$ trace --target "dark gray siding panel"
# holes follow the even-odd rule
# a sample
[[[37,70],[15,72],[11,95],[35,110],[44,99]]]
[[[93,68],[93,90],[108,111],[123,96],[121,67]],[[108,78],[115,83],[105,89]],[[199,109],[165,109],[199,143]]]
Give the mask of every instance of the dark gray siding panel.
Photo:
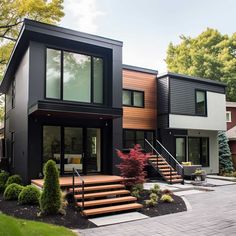
[[[170,113],[175,114],[191,115],[195,115],[195,90],[197,89],[220,93],[224,94],[226,89],[222,86],[220,86],[208,84],[199,83],[186,80],[184,80],[176,78],[170,78]]]
[[[168,77],[164,77],[166,78],[157,79],[157,107],[158,115],[165,114],[167,114],[169,109],[168,110],[169,98],[169,86]]]
[[[38,100],[43,100],[44,98],[45,75],[45,47],[43,44],[31,41],[30,44],[30,58],[29,79],[29,107],[30,107],[35,104]]]
[[[168,128],[169,126],[169,116],[168,114],[164,114],[162,115],[158,115],[157,126],[159,128]]]

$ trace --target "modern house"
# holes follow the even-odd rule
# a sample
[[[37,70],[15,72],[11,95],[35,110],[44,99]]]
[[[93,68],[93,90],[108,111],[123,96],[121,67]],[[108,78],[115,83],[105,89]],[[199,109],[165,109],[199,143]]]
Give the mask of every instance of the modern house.
[[[227,131],[226,133],[229,140],[229,144],[232,155],[232,159],[234,164],[234,168],[236,168],[236,102],[227,102],[226,105],[226,115],[227,127]]]
[[[10,168],[13,172],[21,174],[25,181],[42,176],[43,164],[50,159],[55,160],[61,175],[71,174],[73,168],[78,168],[83,175],[88,175],[92,173],[111,174],[117,174],[116,166],[119,160],[114,150],[130,148],[138,142],[145,149],[150,148],[145,139],[156,147],[156,137],[179,162],[190,161],[195,164],[201,164],[208,173],[218,173],[218,155],[217,130],[226,130],[225,115],[225,84],[219,82],[170,73],[158,76],[157,71],[122,64],[122,42],[58,27],[29,20],[25,20],[0,87],[0,92],[6,94],[5,136],[6,142],[6,155],[9,159]]]

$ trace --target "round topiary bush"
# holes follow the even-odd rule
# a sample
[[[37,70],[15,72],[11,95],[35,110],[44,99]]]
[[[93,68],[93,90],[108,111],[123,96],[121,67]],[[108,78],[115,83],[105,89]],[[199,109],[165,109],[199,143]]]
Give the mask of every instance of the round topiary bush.
[[[0,171],[0,193],[4,191],[5,187],[5,185],[9,176],[9,173],[4,171]]]
[[[23,189],[20,193],[18,198],[18,202],[21,204],[25,204],[34,205],[39,203],[40,194],[40,190],[34,186],[31,185],[27,185],[27,186],[23,188]]]
[[[8,187],[10,184],[15,183],[21,185],[22,181],[22,178],[18,175],[13,175],[9,177],[6,183],[6,186],[4,187]]]
[[[8,186],[7,187],[4,192],[4,199],[7,200],[17,200],[19,195],[23,188],[24,187],[18,184],[14,183],[12,184],[11,184]]]
[[[58,213],[60,209],[62,204],[61,201],[61,192],[59,182],[59,175],[58,170],[54,161],[50,160],[45,164],[44,169],[44,182],[43,191],[40,198],[40,207],[42,214],[54,214]]]

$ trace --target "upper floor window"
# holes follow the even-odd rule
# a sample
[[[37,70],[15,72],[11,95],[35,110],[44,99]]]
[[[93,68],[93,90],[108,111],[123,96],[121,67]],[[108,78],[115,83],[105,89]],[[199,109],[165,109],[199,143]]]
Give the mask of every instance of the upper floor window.
[[[47,49],[46,78],[46,98],[59,99],[70,101],[103,104],[103,60],[102,58],[85,55],[76,53],[69,52],[65,52],[58,50],[51,49]]]
[[[231,122],[232,121],[231,118],[231,111],[226,111],[226,122]]]
[[[123,92],[123,105],[126,106],[140,107],[144,107],[144,92],[142,91],[128,90],[124,89]]]
[[[194,111],[196,111],[196,115],[206,116],[207,114],[207,106],[206,95],[206,91],[204,91],[196,90],[196,102],[195,106],[196,110]]]

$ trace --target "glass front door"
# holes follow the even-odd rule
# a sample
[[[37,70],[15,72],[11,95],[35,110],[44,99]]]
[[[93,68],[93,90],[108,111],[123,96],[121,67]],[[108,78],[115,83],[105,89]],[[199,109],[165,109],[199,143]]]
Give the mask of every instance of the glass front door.
[[[43,163],[50,159],[55,161],[60,172],[60,174],[68,174],[72,173],[74,167],[81,173],[84,174],[95,172],[101,172],[101,128],[92,128],[72,127],[50,126],[43,126]]]
[[[186,161],[186,138],[184,137],[176,137],[176,158],[180,164],[181,164],[181,163]]]

